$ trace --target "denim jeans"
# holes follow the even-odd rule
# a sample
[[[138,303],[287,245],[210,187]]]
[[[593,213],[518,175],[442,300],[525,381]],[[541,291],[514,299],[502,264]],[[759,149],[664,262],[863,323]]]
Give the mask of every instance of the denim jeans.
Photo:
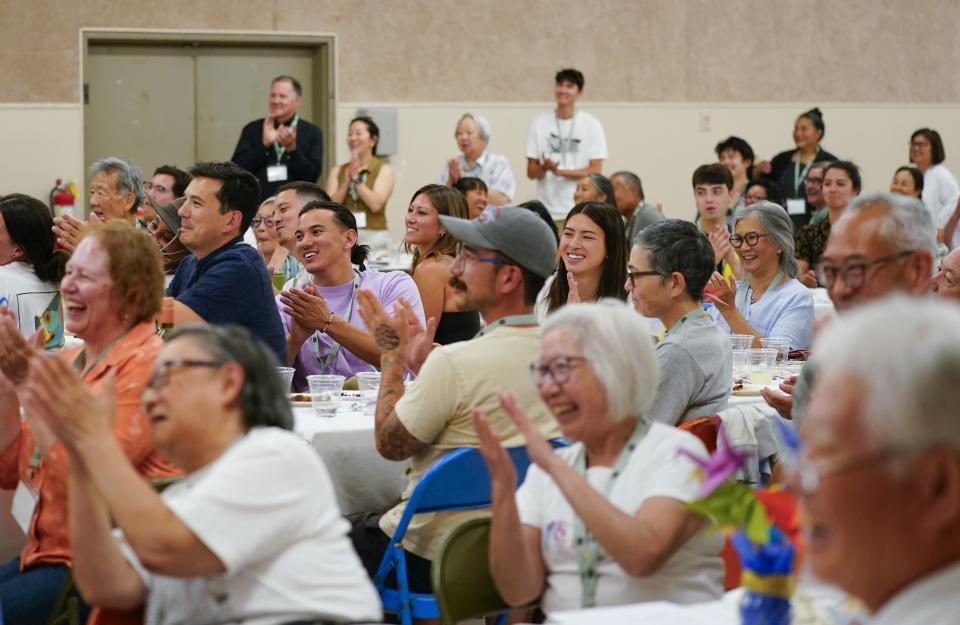
[[[69,572],[69,567],[61,564],[37,565],[22,573],[19,571],[20,559],[19,557],[0,565],[0,604],[5,625],[45,625],[49,619],[58,594]],[[85,622],[90,609],[80,600],[80,623]],[[74,589],[73,596],[78,596]]]

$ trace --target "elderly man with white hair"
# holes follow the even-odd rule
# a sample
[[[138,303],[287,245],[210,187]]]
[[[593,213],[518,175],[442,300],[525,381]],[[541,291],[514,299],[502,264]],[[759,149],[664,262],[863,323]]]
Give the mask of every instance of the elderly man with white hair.
[[[719,556],[723,537],[702,531],[702,522],[686,505],[698,497],[699,482],[693,462],[683,452],[703,457],[707,451],[696,437],[671,425],[652,421],[649,414],[658,384],[657,363],[645,321],[624,303],[607,299],[601,303],[566,306],[546,319],[540,355],[529,369],[540,396],[559,423],[563,436],[574,444],[556,452],[524,415],[524,407],[510,394],[500,393],[500,402],[524,436],[533,464],[516,494],[514,467],[481,412],[474,411],[475,424],[492,479],[491,573],[498,590],[510,605],[523,606],[540,596],[544,612],[655,601],[685,604],[714,600],[722,594],[723,566]]]
[[[502,206],[511,202],[516,190],[516,182],[508,160],[505,156],[488,152],[487,147],[491,137],[491,127],[486,118],[474,113],[464,113],[458,122],[455,132],[455,137],[461,154],[449,160],[443,168],[437,178],[437,184],[453,186],[461,177],[472,177],[481,179],[488,187],[488,202],[497,206]]]
[[[871,625],[944,625],[957,622],[960,611],[960,428],[957,421],[960,392],[960,312],[955,305],[933,299],[899,296],[856,309],[829,326],[816,341],[818,369],[801,435],[804,442],[794,484],[799,493],[807,524],[807,557],[815,575],[862,599],[872,613]]]
[[[956,300],[960,299],[960,248],[952,251],[943,258],[939,270],[932,280],[932,292],[939,297],[949,299]]]
[[[874,193],[857,197],[832,226],[829,239],[816,269],[820,283],[824,285],[837,311],[841,315],[865,303],[874,301],[895,293],[922,294],[930,291],[933,260],[936,256],[936,238],[934,225],[930,214],[919,200],[889,193]],[[801,419],[803,406],[819,356],[805,367],[795,387],[787,384],[780,387],[785,391],[791,391],[792,396],[768,390],[763,391],[764,400],[787,418]]]

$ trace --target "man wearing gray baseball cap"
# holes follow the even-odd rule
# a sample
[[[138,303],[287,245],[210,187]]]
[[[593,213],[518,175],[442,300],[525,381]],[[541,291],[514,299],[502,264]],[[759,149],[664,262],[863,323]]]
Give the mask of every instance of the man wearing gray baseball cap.
[[[378,451],[389,460],[411,459],[408,482],[400,503],[378,519],[371,515],[355,522],[351,536],[364,564],[373,576],[405,509],[407,499],[425,472],[451,448],[479,446],[470,411],[476,407],[488,415],[491,426],[506,446],[524,445],[524,441],[497,398],[497,391],[512,391],[538,429],[547,437],[559,436],[559,428],[531,380],[528,368],[539,354],[541,339],[533,304],[545,280],[555,269],[557,243],[548,226],[533,212],[522,208],[490,206],[474,221],[440,216],[442,227],[463,245],[450,267],[454,300],[460,310],[479,310],[487,325],[474,339],[442,346],[431,345],[436,319],[430,319],[426,328],[409,329],[411,315],[403,305],[391,317],[373,295],[361,290],[358,296],[361,314],[381,350],[381,384],[376,410],[375,440]],[[431,593],[430,565],[441,540],[448,530],[477,512],[460,512],[414,516],[403,539],[410,590]],[[414,383],[405,391],[403,380],[405,367],[418,375]]]

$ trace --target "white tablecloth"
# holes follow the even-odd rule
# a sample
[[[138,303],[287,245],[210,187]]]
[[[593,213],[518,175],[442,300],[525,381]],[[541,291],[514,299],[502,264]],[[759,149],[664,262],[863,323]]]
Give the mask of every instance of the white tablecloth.
[[[310,407],[294,407],[295,431],[306,439],[320,454],[325,463],[333,483],[341,513],[347,515],[363,512],[384,512],[399,501],[405,482],[405,473],[408,461],[397,462],[384,459],[376,450],[374,438],[374,417],[355,412],[339,413],[334,418],[319,418]]]

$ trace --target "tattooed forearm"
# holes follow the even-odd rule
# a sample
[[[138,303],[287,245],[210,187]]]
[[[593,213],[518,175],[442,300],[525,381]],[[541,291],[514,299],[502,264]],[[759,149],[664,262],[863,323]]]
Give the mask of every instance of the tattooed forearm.
[[[410,457],[426,445],[410,434],[399,420],[395,412],[395,405],[403,395],[405,390],[403,381],[404,369],[402,358],[397,351],[384,351],[381,361],[381,380],[376,410],[375,438],[377,449],[383,457],[392,460],[401,460]]]
[[[400,340],[396,331],[388,325],[384,324],[378,324],[374,330],[374,336],[377,346],[382,352],[386,352],[396,350],[400,344]]]

